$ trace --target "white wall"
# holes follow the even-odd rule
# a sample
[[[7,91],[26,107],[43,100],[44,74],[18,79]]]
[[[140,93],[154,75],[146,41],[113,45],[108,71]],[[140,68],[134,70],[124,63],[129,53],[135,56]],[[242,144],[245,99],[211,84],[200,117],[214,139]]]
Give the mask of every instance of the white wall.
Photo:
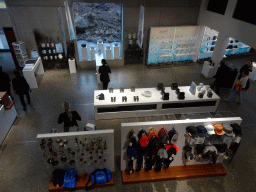
[[[252,47],[256,48],[256,39],[254,35],[256,34],[256,25],[251,24],[235,19],[232,18],[235,8],[237,1],[238,0],[230,0],[228,3],[226,10],[225,15],[218,14],[210,11],[207,11],[208,1],[210,0],[202,0],[202,2],[200,10],[198,19],[197,24],[200,25],[206,26],[215,30],[219,32],[219,33],[228,37],[231,37],[244,43]]]

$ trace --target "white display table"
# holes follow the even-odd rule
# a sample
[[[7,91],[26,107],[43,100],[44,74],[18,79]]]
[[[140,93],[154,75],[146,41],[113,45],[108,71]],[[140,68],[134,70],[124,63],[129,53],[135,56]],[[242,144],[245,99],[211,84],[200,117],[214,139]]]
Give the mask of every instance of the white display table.
[[[206,78],[211,78],[215,75],[213,74],[214,72],[214,67],[209,65],[210,63],[207,61],[205,61],[203,66],[202,73]]]
[[[38,85],[36,79],[36,74],[44,74],[44,70],[42,62],[41,57],[37,57],[39,58],[32,58],[27,61],[25,66],[22,71],[25,79],[26,79],[27,83],[29,84],[30,88],[38,88]]]
[[[3,142],[11,127],[17,116],[17,113],[15,108],[14,105],[9,109],[5,109],[3,105],[0,108],[0,139],[0,145],[2,145],[2,141]]]
[[[189,91],[190,86],[184,86],[179,88],[181,92],[185,92],[185,100],[178,100],[176,92],[169,87],[165,87],[165,92],[169,92],[170,96],[170,100],[162,100],[162,96],[160,91],[155,88],[141,88],[135,89],[135,92],[131,92],[131,89],[125,89],[124,93],[120,93],[120,89],[114,89],[113,93],[109,93],[109,90],[94,90],[94,104],[95,118],[96,120],[101,119],[127,118],[130,117],[142,117],[146,115],[159,114],[167,114],[171,113],[178,114],[193,112],[215,112],[217,108],[220,99],[218,95],[213,92],[212,98],[208,98],[206,93],[202,99],[198,98],[198,90],[194,96]],[[145,97],[141,95],[144,91],[152,91],[152,97]],[[95,98],[102,93],[105,95],[105,100],[100,100]],[[122,102],[122,96],[127,96],[127,102]],[[134,102],[134,96],[139,96],[139,101]],[[111,102],[111,97],[116,97],[116,102]]]
[[[96,66],[97,81],[97,83],[101,83],[100,78],[100,74],[98,72],[100,66],[102,66],[101,61],[103,58],[104,60],[103,56],[103,52],[100,56],[97,52],[97,54],[95,54]]]
[[[256,63],[254,62],[253,61],[252,68],[252,72],[249,73],[249,79],[254,80],[252,81],[256,80]]]
[[[70,73],[76,73],[76,68],[75,59],[71,60],[72,59],[68,59],[69,67]]]

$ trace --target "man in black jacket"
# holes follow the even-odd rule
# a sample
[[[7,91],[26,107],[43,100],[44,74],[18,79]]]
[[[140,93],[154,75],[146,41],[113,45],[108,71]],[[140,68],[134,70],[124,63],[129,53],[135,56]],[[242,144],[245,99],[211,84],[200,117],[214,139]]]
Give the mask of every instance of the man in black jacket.
[[[102,59],[101,64],[102,62],[102,66],[99,67],[99,71],[98,71],[100,74],[100,80],[103,84],[103,90],[107,90],[108,86],[108,84],[110,81],[109,74],[107,73],[111,73],[110,67],[107,64],[105,59]]]
[[[26,108],[26,104],[24,100],[24,95],[26,95],[27,101],[29,105],[30,103],[30,99],[29,90],[31,93],[31,90],[27,82],[24,77],[21,76],[19,72],[20,71],[15,71],[14,74],[15,74],[15,78],[12,81],[14,93],[18,95],[22,104],[23,108],[24,111],[28,110]]]
[[[0,92],[5,92],[5,90],[10,97],[11,95],[12,100],[14,100],[11,94],[11,89],[10,91],[11,83],[10,85],[11,81],[7,73],[4,73],[2,70],[2,66],[0,66]]]
[[[225,80],[227,73],[228,75],[229,68],[225,63],[225,62],[226,61],[222,60],[221,59],[220,66],[217,71],[217,73],[212,77],[216,79],[211,87],[211,89],[216,89],[216,91],[215,91],[218,96],[219,94],[219,88],[221,85]]]

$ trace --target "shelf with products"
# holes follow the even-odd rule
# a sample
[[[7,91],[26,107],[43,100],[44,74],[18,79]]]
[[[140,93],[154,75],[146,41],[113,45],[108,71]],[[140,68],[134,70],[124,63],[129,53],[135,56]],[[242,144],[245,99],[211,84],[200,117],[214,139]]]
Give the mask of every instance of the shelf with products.
[[[121,167],[124,184],[159,181],[177,179],[182,179],[200,177],[205,177],[207,174],[200,172],[207,170],[212,173],[207,176],[216,176],[225,175],[228,173],[222,165],[222,161],[226,160],[230,162],[234,156],[241,140],[242,131],[240,125],[243,120],[239,117],[231,117],[227,118],[214,118],[190,119],[166,121],[135,122],[125,123],[121,123]],[[146,138],[143,134],[145,134],[148,138],[148,145],[145,153],[141,153],[143,158],[140,158],[141,150],[132,148],[135,146],[145,147],[143,145]],[[132,151],[137,151],[138,156],[134,156],[134,154],[128,153],[128,149]],[[206,136],[214,138],[218,141],[222,141],[220,143],[213,140],[206,139]],[[194,143],[190,138],[196,138]],[[183,170],[182,174],[178,169]],[[194,134],[194,129],[197,132]],[[219,145],[224,144],[224,147]],[[200,166],[203,166],[201,170]],[[153,155],[155,152],[156,156]]]
[[[172,56],[172,54],[160,54],[159,57],[168,57]]]
[[[180,54],[174,53],[174,55],[179,56],[190,55],[194,55],[196,53],[192,53]]]

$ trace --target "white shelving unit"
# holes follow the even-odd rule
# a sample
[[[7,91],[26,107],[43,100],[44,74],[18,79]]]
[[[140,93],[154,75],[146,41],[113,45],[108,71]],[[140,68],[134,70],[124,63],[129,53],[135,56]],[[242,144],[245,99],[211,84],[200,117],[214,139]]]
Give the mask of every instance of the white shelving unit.
[[[28,56],[24,42],[18,41],[13,43],[12,43],[16,57],[17,60],[20,67],[24,67],[25,66],[25,62],[29,60]]]

